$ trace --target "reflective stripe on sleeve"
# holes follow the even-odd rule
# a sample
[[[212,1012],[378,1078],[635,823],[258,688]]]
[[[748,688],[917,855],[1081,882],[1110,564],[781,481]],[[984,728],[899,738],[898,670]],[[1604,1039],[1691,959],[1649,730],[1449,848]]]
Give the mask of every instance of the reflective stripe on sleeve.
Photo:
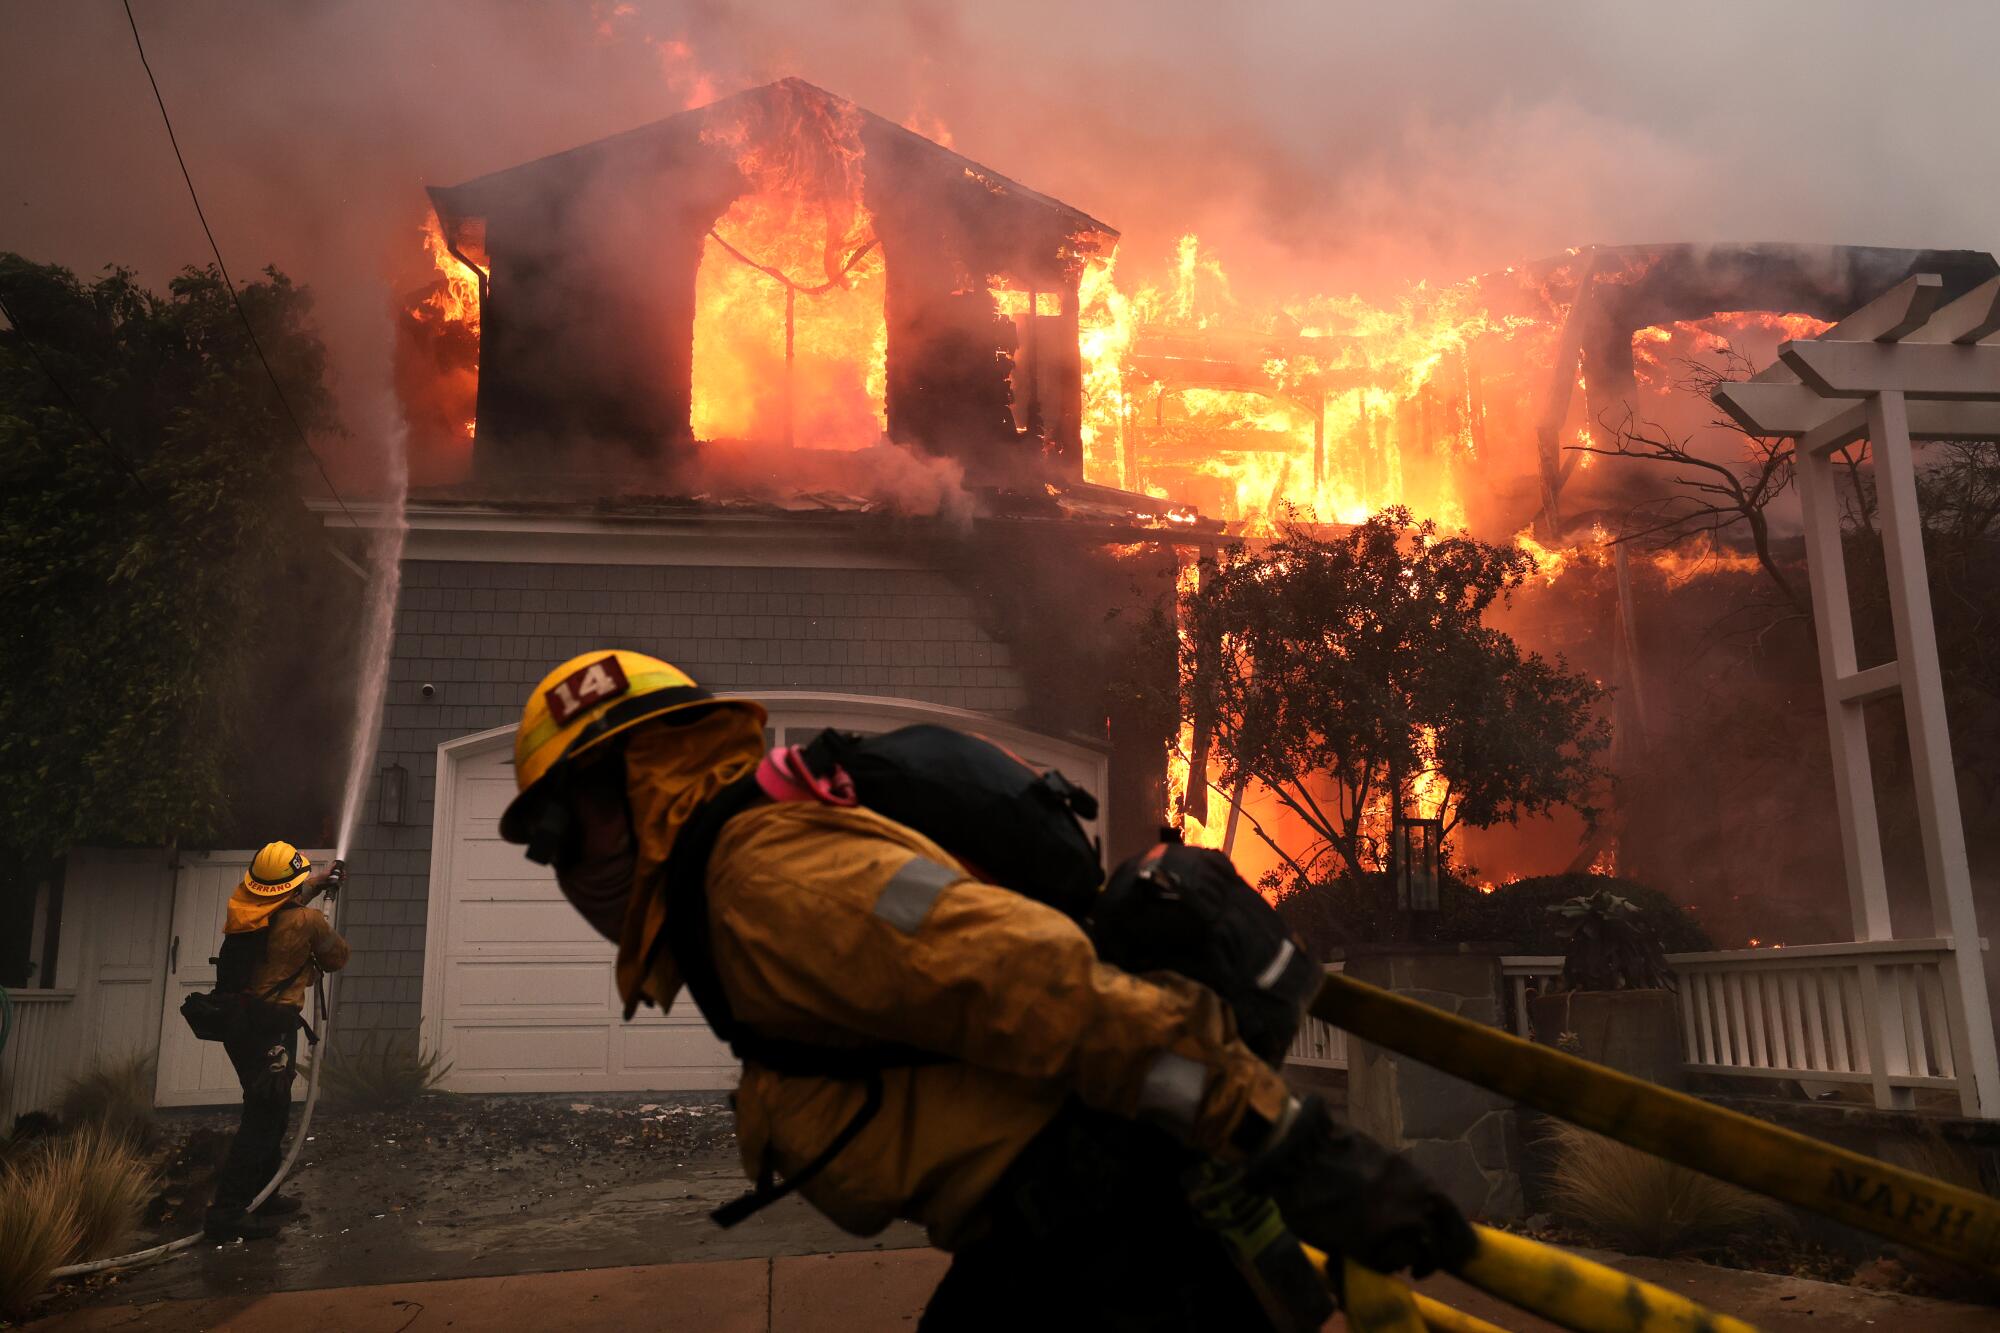
[[[1255,984],[1261,990],[1271,990],[1283,976],[1295,953],[1295,948],[1288,937],[1281,941],[1281,946],[1269,964],[1257,978]]]
[[[1148,1067],[1142,1081],[1138,1102],[1140,1115],[1162,1122],[1185,1138],[1192,1133],[1209,1080],[1209,1068],[1194,1060],[1170,1051],[1160,1053]]]
[[[961,873],[921,857],[913,857],[897,870],[880,891],[873,910],[875,915],[907,934],[914,934],[922,925],[942,891],[966,877]]]

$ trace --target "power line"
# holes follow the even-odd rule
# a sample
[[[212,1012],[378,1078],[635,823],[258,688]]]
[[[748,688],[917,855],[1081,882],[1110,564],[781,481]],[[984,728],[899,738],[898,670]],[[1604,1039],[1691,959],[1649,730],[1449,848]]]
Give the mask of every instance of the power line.
[[[132,459],[103,433],[71,394],[38,349],[35,340],[6,303],[4,297],[0,297],[0,310],[18,336],[20,343],[28,352],[65,405],[99,444],[119,461],[134,483],[151,499],[159,504],[160,498],[146,483]]]
[[[129,0],[122,0],[140,60],[149,80],[174,153],[192,202],[232,302],[284,413],[336,502],[357,532],[361,526],[337,490],[292,408],[251,324],[206,217],[177,139],[156,78],[150,66]]]

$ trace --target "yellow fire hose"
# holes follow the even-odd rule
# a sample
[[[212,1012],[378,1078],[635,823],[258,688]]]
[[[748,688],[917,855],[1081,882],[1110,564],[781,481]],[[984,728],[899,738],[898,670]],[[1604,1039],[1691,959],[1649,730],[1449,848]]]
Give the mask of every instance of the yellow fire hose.
[[[1480,1243],[1472,1259],[1455,1274],[1459,1279],[1528,1312],[1579,1333],[1756,1333],[1752,1324],[1710,1311],[1685,1297],[1559,1249],[1483,1226],[1476,1228]],[[1492,1324],[1406,1287],[1403,1283],[1345,1260],[1341,1300],[1351,1329],[1361,1333],[1505,1333]],[[1313,1263],[1325,1273],[1327,1256],[1304,1246]]]
[[[1675,1163],[1985,1273],[2000,1275],[2000,1200],[1910,1172],[1528,1041],[1338,974],[1329,974],[1311,1009],[1314,1016],[1349,1033],[1498,1094]],[[1481,1246],[1481,1265],[1491,1249],[1496,1270],[1519,1237]]]
[[[1431,1333],[1509,1333],[1505,1329],[1426,1296],[1421,1292],[1411,1291],[1410,1295],[1424,1328]]]

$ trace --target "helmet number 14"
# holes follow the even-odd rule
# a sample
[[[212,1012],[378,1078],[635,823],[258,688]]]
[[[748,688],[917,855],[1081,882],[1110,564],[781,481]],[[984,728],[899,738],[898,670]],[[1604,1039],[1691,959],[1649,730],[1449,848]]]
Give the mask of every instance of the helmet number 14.
[[[629,688],[629,682],[618,660],[612,656],[607,656],[577,670],[544,692],[552,715],[558,725],[565,725],[580,712],[625,693]]]

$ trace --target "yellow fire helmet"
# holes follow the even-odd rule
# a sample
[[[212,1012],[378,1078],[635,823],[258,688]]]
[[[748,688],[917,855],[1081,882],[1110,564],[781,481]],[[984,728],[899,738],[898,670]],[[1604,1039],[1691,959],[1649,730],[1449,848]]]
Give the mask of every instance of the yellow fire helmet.
[[[519,845],[531,842],[531,821],[563,767],[604,742],[646,721],[677,713],[692,714],[720,706],[752,711],[762,726],[766,713],[762,705],[747,699],[719,700],[680,669],[662,660],[629,650],[594,650],[569,659],[545,676],[527,700],[515,739],[514,764],[518,793],[500,819],[502,837]]]
[[[294,844],[284,841],[273,841],[264,846],[254,857],[244,877],[243,888],[251,894],[266,897],[280,896],[298,887],[308,876],[312,868],[310,860]]]

